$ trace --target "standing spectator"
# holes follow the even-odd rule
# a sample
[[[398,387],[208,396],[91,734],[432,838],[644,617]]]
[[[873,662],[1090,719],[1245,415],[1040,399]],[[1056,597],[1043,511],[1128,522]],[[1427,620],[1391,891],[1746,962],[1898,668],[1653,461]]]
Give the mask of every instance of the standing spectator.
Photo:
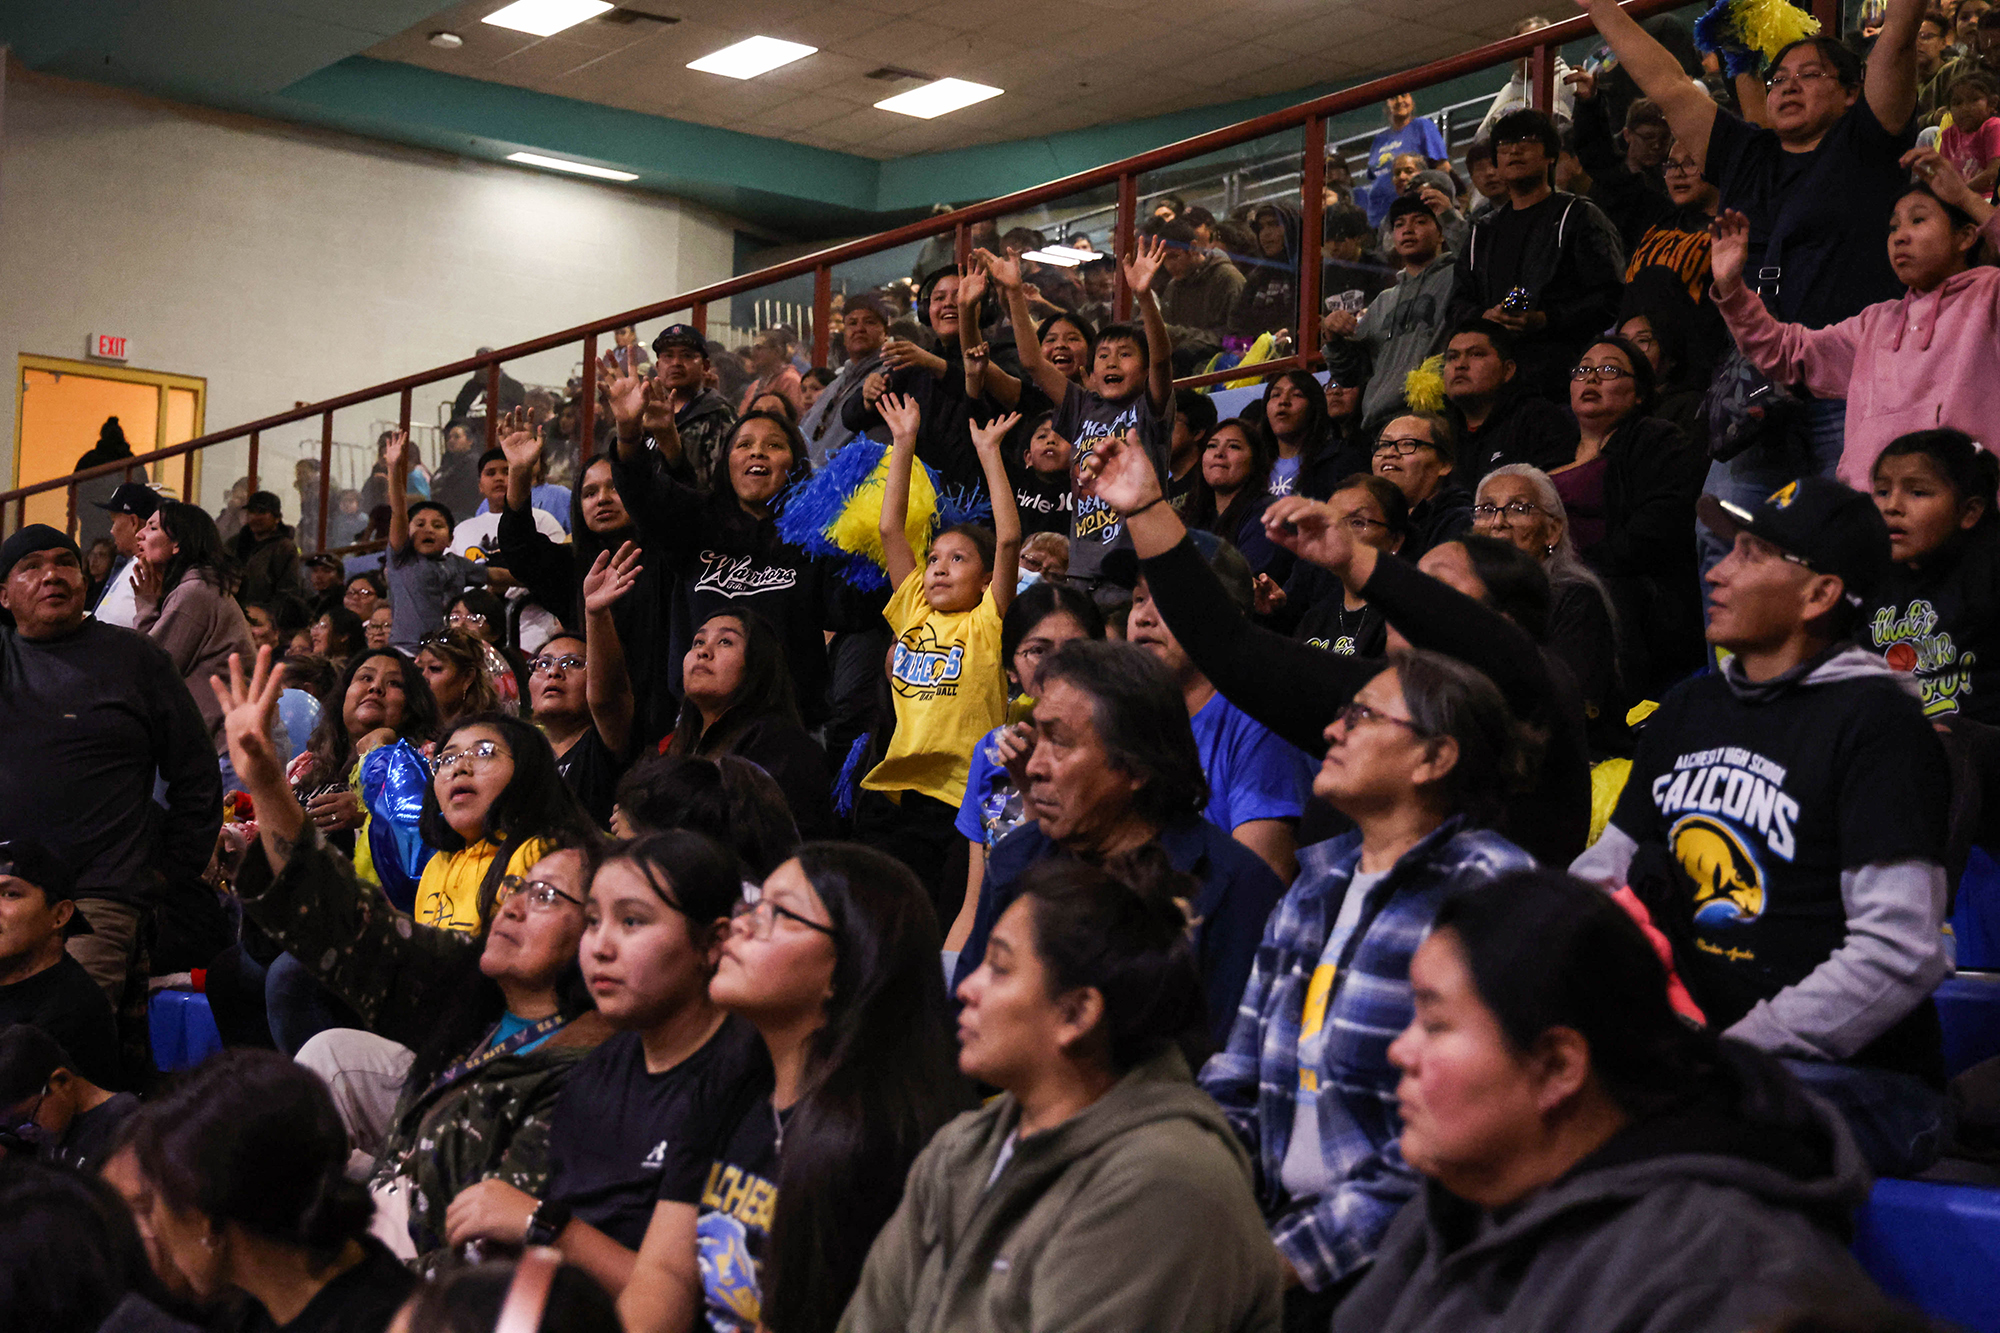
[[[725,445],[735,427],[737,415],[728,397],[705,383],[713,365],[708,343],[690,324],[673,324],[664,329],[653,339],[652,348],[656,358],[654,382],[665,390],[665,407],[671,412],[680,447],[697,487],[707,487],[721,462]]]
[[[463,422],[453,421],[445,428],[442,454],[438,468],[431,478],[430,496],[450,508],[454,514],[470,514],[479,501],[480,455],[469,429]],[[329,542],[336,540],[330,520]],[[361,497],[357,496],[356,513],[360,510]]]
[[[1648,721],[1621,798],[1599,842],[1574,863],[1574,873],[1612,889],[1631,886],[1672,945],[1675,965],[1695,1003],[1722,1034],[1781,1058],[1808,1087],[1837,1106],[1877,1174],[1919,1171],[1936,1155],[1944,1106],[1939,1028],[1929,994],[1949,971],[1940,934],[1948,888],[1943,865],[1949,780],[1943,749],[1919,707],[1881,658],[1852,642],[1863,607],[1887,571],[1892,543],[1870,498],[1812,475],[1783,488],[1750,513],[1704,496],[1701,519],[1732,541],[1731,553],[1712,569],[1707,641],[1733,654],[1721,672],[1696,677],[1673,689]]]
[[[441,629],[448,600],[464,587],[484,585],[485,574],[476,564],[449,550],[455,521],[451,510],[432,500],[409,503],[406,485],[415,452],[405,432],[397,431],[386,444],[384,456],[392,477],[388,489],[391,516],[385,571],[393,617],[393,644],[400,649],[413,652],[421,641]]]
[[[474,372],[461,387],[453,401],[450,416],[451,421],[467,421],[472,419],[475,405],[479,407],[481,420],[523,405],[526,399],[526,388],[501,367],[499,377],[499,401],[495,403],[486,401],[488,374],[483,368]],[[479,357],[491,356],[495,349],[482,345],[474,354]]]
[[[298,537],[302,551],[318,550],[320,494],[321,481],[317,459],[299,459],[294,468],[294,488],[299,496],[301,521]],[[372,475],[364,484],[363,495],[367,494],[366,488],[376,484],[376,477]]]
[[[1626,260],[1614,226],[1591,201],[1553,189],[1549,174],[1561,150],[1554,123],[1543,113],[1523,109],[1500,118],[1492,138],[1508,201],[1472,226],[1467,244],[1458,261],[1460,315],[1480,314],[1513,333],[1523,387],[1558,402],[1564,394],[1566,374],[1585,342],[1614,319]]]
[[[245,507],[251,493],[247,477],[238,479],[231,487],[225,498],[224,506],[215,517],[218,531],[226,544],[231,544],[244,527]]]
[[[1831,35],[1790,43],[1772,63],[1766,127],[1721,110],[1683,71],[1678,61],[1611,0],[1588,0],[1586,8],[1623,68],[1665,113],[1676,137],[1719,189],[1722,205],[1749,218],[1748,269],[1769,276],[1759,291],[1775,319],[1813,329],[1829,327],[1900,293],[1881,240],[1909,177],[1900,160],[1911,145],[1916,98],[1915,37],[1925,0],[1891,0],[1869,58],[1865,89],[1859,60]],[[1706,491],[1740,505],[1751,505],[1802,473],[1833,474],[1841,455],[1845,406],[1840,397],[1814,399],[1807,407],[1808,458],[1779,441],[1756,445],[1709,470]],[[1723,552],[1705,536],[1705,565]]]
[[[76,1054],[78,1071],[95,1085],[121,1086],[118,1036],[112,1009],[99,987],[65,947],[65,938],[90,934],[91,924],[77,909],[71,877],[66,867],[46,846],[30,836],[0,840],[0,1024],[26,1024]],[[0,1103],[7,1108],[29,1092]]]
[[[1514,61],[1508,82],[1495,97],[1473,136],[1475,141],[1491,141],[1493,131],[1502,117],[1515,111],[1532,107],[1530,58],[1524,56]],[[1554,104],[1553,115],[1559,128],[1566,128],[1576,120],[1575,102],[1582,95],[1573,83],[1574,75],[1558,49],[1552,55]],[[1540,14],[1519,20],[1510,30],[1510,36],[1518,36],[1550,26],[1549,20]]]
[[[131,629],[138,615],[132,576],[138,551],[139,532],[162,502],[159,494],[147,485],[127,483],[115,488],[108,500],[95,505],[110,513],[110,535],[118,553],[118,559],[94,608],[95,618],[109,624]]]
[[[1200,245],[1194,227],[1182,219],[1158,225],[1153,231],[1168,245],[1163,261],[1169,280],[1159,298],[1163,314],[1174,342],[1176,371],[1190,374],[1222,349],[1222,337],[1246,280],[1234,264]]]
[[[343,605],[344,591],[343,583],[344,565],[339,556],[322,553],[304,558],[303,565],[305,580],[304,596],[308,614],[315,618],[331,608]]]
[[[85,546],[112,532],[105,520],[92,513],[88,509],[107,510],[118,489],[127,484],[128,473],[113,472],[78,484],[75,489],[79,544]],[[131,458],[133,454],[117,416],[109,416],[102,425],[96,444],[78,458],[72,470],[79,471]]]
[[[259,490],[248,496],[244,504],[243,525],[227,549],[239,568],[240,582],[235,595],[245,605],[271,602],[282,596],[303,598],[305,594],[300,578],[298,549],[294,541],[294,530],[282,522],[282,504],[277,494]]]
[[[886,305],[874,294],[865,293],[847,297],[841,317],[841,338],[847,355],[839,370],[806,410],[799,426],[813,465],[816,469],[853,437],[853,431],[843,423],[843,409],[848,397],[859,395],[867,379],[882,368],[882,350],[890,317]]]
[[[211,518],[195,505],[164,500],[142,530],[134,580],[139,614],[135,628],[165,649],[186,683],[210,730],[213,751],[224,754],[220,708],[211,692],[204,693],[208,677],[225,669],[232,652],[248,658],[256,652],[241,605],[234,598],[238,574],[222,545]]]
[[[142,919],[174,889],[196,879],[207,864],[221,823],[221,781],[204,721],[170,657],[144,637],[85,618],[80,554],[64,534],[44,525],[29,525],[0,544],[0,605],[14,624],[0,630],[0,732],[12,754],[37,756],[36,763],[0,763],[0,838],[32,835],[45,841],[74,873],[77,907],[93,931],[74,940],[70,950],[115,1004],[135,956]],[[163,800],[154,802],[155,773],[164,778]]]
[[[1648,230],[1674,210],[1663,180],[1662,168],[1673,133],[1662,110],[1648,98],[1634,99],[1627,111],[1621,133],[1615,137],[1608,117],[1607,100],[1596,97],[1594,75],[1582,73],[1571,76],[1577,83],[1576,153],[1579,163],[1591,180],[1588,195],[1611,220],[1629,254]]]
[[[1299,316],[1298,277],[1301,252],[1300,218],[1297,209],[1289,203],[1268,203],[1257,206],[1248,219],[1257,243],[1257,254],[1251,264],[1229,320],[1228,333],[1248,343],[1267,333],[1275,334],[1295,328]]]
[[[788,340],[780,329],[766,329],[758,334],[749,347],[749,359],[756,378],[743,390],[738,415],[748,415],[756,399],[765,394],[776,394],[789,404],[794,422],[802,413],[800,372],[790,364],[788,357]]]
[[[652,359],[644,345],[639,342],[635,326],[626,325],[613,329],[614,345],[611,354],[613,359],[626,373],[642,375],[649,369]]]
[[[1360,406],[1362,427],[1371,430],[1404,408],[1404,384],[1409,373],[1444,346],[1456,280],[1455,256],[1444,247],[1443,231],[1436,214],[1419,199],[1403,195],[1391,203],[1386,218],[1394,256],[1401,266],[1394,286],[1380,294],[1361,314],[1346,310],[1331,311],[1322,318],[1321,337],[1330,346],[1334,339],[1353,341],[1368,350],[1371,368]]]
[[[1427,167],[1448,167],[1449,151],[1436,124],[1428,118],[1415,116],[1413,95],[1405,93],[1389,97],[1384,104],[1388,126],[1374,135],[1366,160],[1370,184],[1359,196],[1366,211],[1370,229],[1380,226],[1396,193],[1390,168],[1395,158],[1404,153],[1418,153],[1424,160]]]
[[[1914,44],[1918,93],[1915,113],[1922,125],[1935,125],[1948,110],[1947,99],[1950,84],[1941,76],[1949,60],[1953,21],[1944,13],[1934,9],[1925,13],[1920,21]]]
[[[1477,316],[1455,326],[1443,355],[1446,400],[1459,429],[1460,450],[1468,471],[1478,475],[1509,463],[1525,463],[1546,470],[1571,460],[1568,445],[1574,426],[1553,402],[1530,391],[1521,380],[1514,333],[1507,327]]]

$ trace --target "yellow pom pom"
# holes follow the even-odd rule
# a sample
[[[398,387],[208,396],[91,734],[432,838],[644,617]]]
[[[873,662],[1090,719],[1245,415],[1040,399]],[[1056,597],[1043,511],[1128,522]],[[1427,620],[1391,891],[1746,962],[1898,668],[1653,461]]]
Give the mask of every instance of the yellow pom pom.
[[[837,517],[824,530],[826,537],[842,549],[884,565],[886,559],[878,531],[891,453],[886,448],[869,478],[857,488]],[[920,557],[928,547],[937,512],[937,494],[924,468],[912,467],[906,535],[912,550]]]
[[[1785,0],[1739,0],[1733,8],[1737,31],[1745,45],[1757,50],[1768,60],[1793,42],[1820,34],[1821,24],[1817,18]]]
[[[1404,397],[1412,411],[1423,413],[1441,413],[1445,400],[1445,385],[1442,373],[1443,355],[1431,356],[1406,376],[1404,387]]]

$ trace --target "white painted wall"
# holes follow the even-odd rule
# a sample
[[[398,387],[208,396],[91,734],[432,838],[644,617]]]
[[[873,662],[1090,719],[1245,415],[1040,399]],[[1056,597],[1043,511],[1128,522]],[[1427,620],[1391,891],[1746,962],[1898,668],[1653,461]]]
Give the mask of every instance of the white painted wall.
[[[0,355],[11,372],[21,351],[81,359],[88,333],[119,332],[133,339],[132,366],[206,377],[210,431],[403,375],[687,291],[731,274],[732,222],[700,206],[658,195],[189,107],[22,71],[8,70],[0,154]],[[260,472],[292,512],[291,461],[319,438],[316,423],[266,435]],[[353,447],[335,464],[337,481],[371,451],[375,425],[395,415],[394,399],[336,417],[336,440]],[[199,498],[213,510],[244,465],[242,451],[221,445],[206,454]],[[510,364],[509,373],[529,384],[561,384],[579,365],[580,348]],[[0,489],[11,482],[17,388],[0,395]],[[418,392],[414,417],[432,423],[457,384]]]

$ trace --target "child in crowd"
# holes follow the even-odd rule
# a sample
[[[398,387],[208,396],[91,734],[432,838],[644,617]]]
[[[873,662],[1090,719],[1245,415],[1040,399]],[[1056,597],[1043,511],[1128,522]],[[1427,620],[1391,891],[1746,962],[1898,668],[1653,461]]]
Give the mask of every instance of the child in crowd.
[[[883,613],[896,637],[890,672],[896,722],[888,753],[861,785],[879,796],[858,811],[861,837],[909,863],[934,897],[940,919],[957,916],[958,896],[946,889],[944,869],[955,836],[953,827],[977,739],[1003,720],[1005,701],[1001,663],[1002,620],[1014,596],[1022,527],[999,449],[1019,418],[1013,412],[970,427],[993,503],[994,528],[960,525],[935,536],[920,566],[906,534],[911,476],[920,421],[920,408],[912,398],[886,393],[878,404],[893,440],[879,525],[889,582],[895,591]]]
[[[588,826],[588,821],[560,776],[550,745],[536,728],[510,715],[491,712],[468,716],[454,724],[433,762],[434,780],[426,793],[420,826],[424,839],[436,852],[423,869],[413,916],[419,924],[469,932],[479,931],[490,912],[497,886],[506,876],[523,874],[553,848],[549,838]]]
[[[384,444],[384,457],[389,473],[390,524],[385,572],[393,618],[391,643],[407,652],[414,652],[419,642],[441,628],[448,600],[465,586],[485,584],[484,570],[450,549],[455,520],[450,510],[440,503],[426,499],[411,505],[408,494],[408,482],[415,455],[406,431],[391,432]]]
[[[1044,412],[1035,421],[1024,454],[1025,467],[1013,487],[1024,534],[1068,533],[1071,521],[1072,499],[1071,459],[1073,452],[1070,442],[1055,431],[1052,412]]]
[[[1955,78],[1948,92],[1952,124],[1943,130],[1939,143],[1940,154],[1962,175],[1973,192],[1990,196],[2000,175],[2000,80],[1984,72],[1977,71]]]

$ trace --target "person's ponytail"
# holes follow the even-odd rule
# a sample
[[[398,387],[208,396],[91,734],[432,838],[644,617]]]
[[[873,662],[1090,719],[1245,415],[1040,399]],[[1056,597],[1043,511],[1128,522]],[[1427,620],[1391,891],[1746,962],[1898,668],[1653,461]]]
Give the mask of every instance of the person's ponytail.
[[[298,1242],[306,1249],[321,1253],[336,1253],[351,1240],[358,1240],[367,1233],[375,1210],[374,1200],[366,1186],[347,1177],[344,1164],[322,1176],[317,1190],[301,1215],[296,1229]]]

